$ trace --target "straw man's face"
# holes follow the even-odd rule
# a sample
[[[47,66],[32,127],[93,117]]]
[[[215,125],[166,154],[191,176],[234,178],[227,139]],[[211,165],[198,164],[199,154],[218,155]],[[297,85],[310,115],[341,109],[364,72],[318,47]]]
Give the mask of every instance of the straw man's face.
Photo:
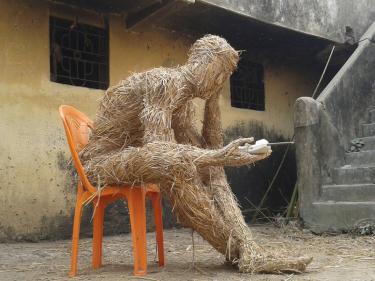
[[[225,67],[220,64],[215,63],[211,68],[210,64],[206,65],[206,74],[205,72],[206,81],[203,81],[203,82],[199,88],[199,92],[198,97],[205,100],[209,99],[212,95],[216,94],[220,94],[221,91],[224,86],[225,83],[228,79],[232,73],[233,70],[229,69]]]
[[[218,36],[212,35],[207,35],[195,42],[190,50],[189,56],[187,64],[191,69],[191,72],[195,78],[197,89],[196,97],[206,100],[210,98],[215,93],[220,92],[225,82],[236,68],[239,58],[238,52],[228,44],[226,40]]]

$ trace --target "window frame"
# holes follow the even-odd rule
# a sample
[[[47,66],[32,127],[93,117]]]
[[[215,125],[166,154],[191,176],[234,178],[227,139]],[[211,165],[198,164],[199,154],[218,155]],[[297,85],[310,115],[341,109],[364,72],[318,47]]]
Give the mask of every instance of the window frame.
[[[93,89],[99,89],[104,90],[108,88],[110,79],[109,76],[109,31],[108,22],[105,18],[104,28],[92,24],[77,22],[77,20],[51,15],[49,17],[49,38],[50,72],[50,81],[57,83],[62,84]],[[91,45],[92,52],[87,51],[85,44]],[[75,36],[75,46],[72,46],[72,36]],[[68,45],[63,46],[65,41],[69,41]]]
[[[262,64],[254,62],[247,58],[241,58],[238,64],[237,70],[234,72],[230,78],[230,88],[231,106],[236,108],[249,109],[259,111],[265,111],[265,93],[264,72],[264,68]],[[252,78],[250,69],[253,73]]]

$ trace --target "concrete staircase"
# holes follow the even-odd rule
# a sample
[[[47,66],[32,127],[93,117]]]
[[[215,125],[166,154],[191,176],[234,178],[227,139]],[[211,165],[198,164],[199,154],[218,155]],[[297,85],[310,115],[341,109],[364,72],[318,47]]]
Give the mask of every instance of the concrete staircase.
[[[362,226],[360,224],[368,224],[375,225],[375,107],[370,107],[367,111],[368,118],[367,123],[361,125],[361,135],[359,139],[365,144],[356,152],[347,152],[345,156],[345,165],[339,168],[332,168],[331,173],[332,184],[322,185],[320,197],[319,201],[314,202],[313,205],[318,209],[322,216],[328,216],[330,220],[336,220],[336,224],[340,224],[340,221],[345,223],[337,229],[350,229]]]
[[[300,215],[306,227],[316,232],[337,231],[349,231],[357,228],[362,229],[362,225],[371,225],[375,231],[375,67],[375,21],[362,37],[356,49],[344,65],[322,92],[316,100],[309,97],[301,97],[296,100],[294,114],[295,141],[298,176],[297,181]],[[364,145],[352,141],[356,137],[361,139]],[[346,151],[354,145],[351,153]]]
[[[346,161],[346,165],[332,170],[332,178],[333,184],[322,186],[321,200],[324,202],[330,201],[347,202],[362,202],[373,201],[375,204],[375,108],[372,107],[368,109],[368,121],[369,123],[361,125],[362,131],[362,135],[360,139],[363,141],[364,145],[359,152],[347,152],[345,157]]]

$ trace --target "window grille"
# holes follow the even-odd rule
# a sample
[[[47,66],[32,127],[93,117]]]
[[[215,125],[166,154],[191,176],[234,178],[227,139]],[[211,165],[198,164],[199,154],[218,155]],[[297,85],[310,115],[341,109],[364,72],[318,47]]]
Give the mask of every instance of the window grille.
[[[251,109],[255,110],[264,111],[265,109],[264,77],[264,73],[263,66],[260,64],[254,63],[244,58],[239,61],[238,67],[231,77],[230,81],[231,103],[232,107],[241,108]]]
[[[108,53],[108,29],[104,29],[84,24],[78,24],[72,21],[50,17],[50,80],[59,83],[98,89],[107,89],[109,78]]]

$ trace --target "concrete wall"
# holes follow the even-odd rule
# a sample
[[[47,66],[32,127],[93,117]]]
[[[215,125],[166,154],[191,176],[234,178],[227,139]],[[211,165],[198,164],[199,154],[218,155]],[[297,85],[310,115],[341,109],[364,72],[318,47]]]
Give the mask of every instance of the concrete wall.
[[[214,5],[269,23],[281,26],[328,39],[342,43],[346,41],[346,26],[350,26],[353,31],[354,40],[358,40],[375,19],[375,0],[270,0],[208,0],[198,0],[196,1]]]
[[[0,127],[0,224],[0,241],[29,239],[34,240],[49,238],[66,238],[70,237],[71,219],[75,197],[75,188],[71,176],[72,168],[68,166],[69,155],[61,122],[58,116],[57,109],[60,104],[70,104],[77,107],[93,118],[98,100],[102,95],[103,91],[54,83],[50,81],[49,54],[49,14],[58,15],[72,19],[78,14],[78,20],[101,26],[102,20],[98,15],[51,4],[46,1],[13,0],[0,2],[0,112],[1,116]],[[230,108],[229,83],[226,87],[221,100],[224,127],[234,136],[241,134],[253,134],[252,128],[262,128],[285,138],[292,136],[292,106],[297,97],[311,94],[317,75],[304,71],[297,64],[289,65],[265,64],[266,112]],[[110,34],[110,84],[114,84],[129,75],[129,71],[138,71],[160,65],[169,66],[184,63],[187,50],[191,42],[175,33],[161,30],[149,29],[141,33],[128,33],[123,25],[123,18],[116,16],[109,16]],[[118,212],[113,207],[113,213],[116,217],[111,225],[114,231],[126,231],[123,218],[124,212]],[[85,215],[86,227],[90,214],[88,210]]]

